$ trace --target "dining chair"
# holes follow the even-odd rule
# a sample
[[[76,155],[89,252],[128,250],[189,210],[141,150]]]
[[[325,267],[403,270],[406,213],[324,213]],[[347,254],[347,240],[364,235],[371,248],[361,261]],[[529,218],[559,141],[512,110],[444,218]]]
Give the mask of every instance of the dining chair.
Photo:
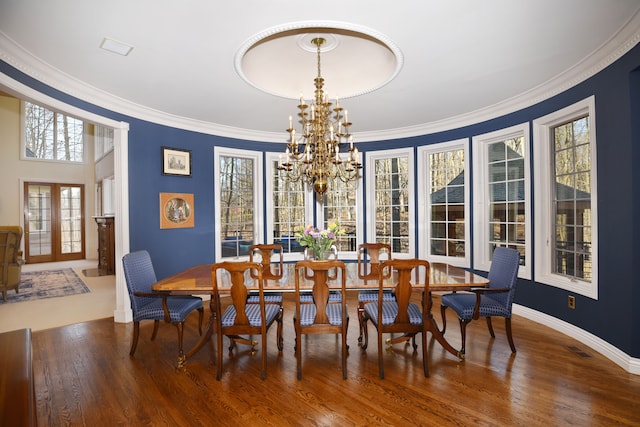
[[[443,324],[442,333],[446,331],[446,318],[445,311],[449,306],[455,311],[459,319],[462,344],[461,353],[465,354],[466,336],[466,327],[468,323],[481,317],[485,317],[491,337],[495,338],[494,332],[491,321],[491,316],[500,316],[505,318],[505,328],[509,344],[513,353],[516,352],[511,329],[512,304],[514,299],[520,260],[520,254],[517,250],[504,247],[496,247],[493,253],[492,261],[488,277],[489,281],[488,287],[472,289],[472,292],[459,292],[443,295],[441,299],[441,312]]]
[[[134,328],[130,351],[132,357],[136,350],[139,336],[140,322],[144,320],[154,320],[154,325],[151,340],[155,340],[160,320],[174,324],[178,332],[178,339],[179,359],[183,358],[183,331],[185,319],[192,311],[197,310],[199,314],[199,332],[202,336],[202,324],[204,311],[201,298],[192,296],[169,296],[165,293],[155,292],[150,288],[157,280],[151,259],[147,250],[141,250],[124,255],[122,259],[125,278],[129,295],[133,318]]]
[[[284,270],[284,259],[283,257],[284,251],[282,246],[278,244],[256,244],[250,246],[249,257],[249,262],[259,262],[262,266],[262,276],[263,280],[269,280],[278,281],[282,279]],[[265,303],[270,303],[279,304],[281,312],[283,298],[282,293],[269,293],[264,295]],[[247,303],[259,303],[259,297],[258,292],[251,291],[248,296]],[[278,257],[278,262],[273,262],[274,257]]]
[[[342,300],[340,292],[335,290],[331,290],[329,294],[329,303],[341,303]],[[303,291],[300,295],[300,301],[303,303],[313,303],[313,296],[311,292],[307,291]],[[327,260],[337,260],[338,253],[336,245],[332,245],[328,253]],[[330,281],[336,279],[336,271],[331,271],[328,277]],[[305,249],[305,255],[304,260],[314,260],[313,257],[308,257],[307,253],[307,249]],[[309,275],[306,279],[310,280]]]
[[[293,320],[296,337],[295,346],[295,351],[297,363],[297,376],[298,380],[302,379],[302,335],[313,334],[340,334],[342,343],[342,365],[343,379],[347,379],[347,367],[346,363],[347,351],[348,308],[346,302],[346,274],[345,265],[342,261],[334,260],[316,261],[306,260],[297,262],[295,266],[295,295],[296,307]],[[340,303],[330,303],[329,298],[331,288],[340,286]],[[302,302],[300,298],[302,290],[310,286],[313,297],[309,303]],[[334,283],[333,287],[330,282]]]
[[[226,261],[217,263],[212,266],[212,300],[211,304],[215,321],[215,329],[217,336],[217,368],[216,379],[220,381],[222,373],[222,354],[223,336],[228,336],[231,340],[230,353],[237,343],[251,345],[253,355],[258,341],[245,338],[241,335],[260,335],[262,344],[262,369],[261,378],[265,380],[267,372],[267,332],[274,322],[277,322],[277,347],[280,352],[283,346],[282,331],[282,312],[278,304],[265,304],[264,283],[262,274],[263,269],[261,264],[253,262],[244,261],[234,262]],[[258,285],[258,303],[247,303],[248,286]],[[230,302],[223,310],[220,295],[221,286],[230,293]]]
[[[358,246],[357,263],[358,261],[358,277],[365,281],[370,281],[375,284],[376,289],[358,291],[358,307],[357,312],[359,324],[359,331],[358,342],[361,343],[363,338],[363,329],[364,327],[362,318],[365,304],[371,302],[377,302],[378,296],[378,288],[377,290],[380,262],[387,260],[392,258],[391,245],[384,243],[363,243]],[[383,293],[383,300],[388,301],[393,301],[396,299],[390,290],[385,289]]]
[[[415,337],[418,333],[422,333],[422,351],[424,376],[429,377],[428,364],[428,352],[425,326],[429,312],[429,307],[425,307],[429,300],[426,296],[429,292],[429,283],[430,265],[428,261],[419,259],[392,259],[381,263],[379,268],[378,283],[378,296],[377,301],[365,304],[363,316],[364,328],[364,342],[361,349],[365,350],[368,346],[368,332],[367,321],[371,322],[377,330],[378,344],[378,361],[380,378],[384,379],[383,342],[382,334],[404,333],[401,339],[386,339],[387,344],[391,344],[412,339],[415,352],[416,348]],[[419,287],[423,289],[422,306],[410,301],[414,287]],[[383,292],[391,285],[395,296],[393,301],[384,301]]]

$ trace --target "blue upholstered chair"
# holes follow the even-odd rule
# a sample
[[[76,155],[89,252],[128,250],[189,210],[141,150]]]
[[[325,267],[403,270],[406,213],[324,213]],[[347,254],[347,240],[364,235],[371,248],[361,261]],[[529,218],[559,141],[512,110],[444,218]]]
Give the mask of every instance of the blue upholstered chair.
[[[151,287],[157,280],[153,266],[148,252],[144,250],[127,254],[122,258],[125,277],[133,314],[134,330],[130,352],[132,357],[136,350],[139,334],[140,320],[154,320],[154,325],[151,340],[155,340],[160,319],[174,324],[178,332],[178,338],[179,358],[183,357],[183,328],[185,319],[194,309],[199,311],[199,331],[202,335],[202,323],[204,311],[201,298],[189,296],[169,296],[164,293],[153,292]]]
[[[262,343],[262,369],[261,378],[265,380],[267,372],[267,332],[273,323],[277,321],[277,342],[278,350],[282,351],[282,311],[278,304],[266,304],[264,294],[263,267],[260,263],[242,261],[232,262],[215,263],[212,268],[212,283],[213,289],[211,306],[214,313],[215,322],[215,330],[217,334],[217,370],[216,379],[220,381],[222,373],[222,348],[223,336],[228,336],[231,340],[230,353],[237,343],[250,345],[254,355],[257,342],[244,337],[241,335],[260,335]],[[252,286],[258,284],[258,303],[247,303],[248,285]],[[223,286],[230,294],[230,301],[223,310],[219,289]]]
[[[443,335],[446,329],[446,320],[445,309],[450,306],[457,314],[460,323],[462,346],[461,353],[465,354],[466,334],[466,325],[473,320],[485,317],[491,337],[495,338],[491,320],[492,316],[504,317],[507,336],[512,352],[516,353],[511,327],[512,305],[514,298],[520,261],[520,253],[516,250],[498,246],[494,251],[488,277],[489,281],[489,287],[473,289],[473,293],[461,292],[444,295],[441,300],[441,312],[443,323]]]
[[[363,330],[364,326],[362,318],[365,304],[371,302],[377,302],[378,296],[378,280],[380,261],[391,260],[391,245],[383,243],[364,243],[359,245],[357,258],[358,266],[358,277],[363,280],[368,281],[374,285],[374,289],[370,290],[363,290],[358,293],[358,310],[357,310],[359,325],[359,333],[358,342],[361,343],[363,338]],[[392,291],[388,289],[383,291],[383,301],[396,301]]]
[[[293,320],[296,337],[295,351],[297,362],[297,379],[302,379],[302,335],[309,334],[340,334],[342,339],[342,365],[343,379],[347,379],[347,369],[346,360],[348,348],[347,346],[348,310],[346,303],[346,271],[345,264],[339,260],[311,261],[297,261],[295,268],[295,295],[296,307]],[[340,303],[330,303],[330,282],[334,282],[336,287],[340,285]],[[306,303],[301,300],[301,290],[311,285],[312,300]]]
[[[362,346],[363,351],[368,347],[368,320],[374,325],[377,331],[378,345],[379,378],[384,379],[383,346],[383,340],[382,335],[386,333],[398,333],[405,334],[398,338],[386,340],[387,344],[394,344],[412,339],[414,350],[418,348],[415,343],[415,337],[419,332],[422,336],[422,351],[424,376],[429,377],[428,364],[428,351],[426,337],[427,333],[424,329],[425,317],[429,315],[429,309],[410,301],[414,286],[422,289],[424,296],[429,293],[430,264],[427,260],[413,259],[397,259],[381,262],[379,269],[379,276],[378,297],[376,301],[365,304],[363,316],[364,328],[364,341]],[[394,286],[393,291],[396,299],[386,302],[383,297],[384,290],[391,284]],[[422,297],[422,306],[430,300]]]

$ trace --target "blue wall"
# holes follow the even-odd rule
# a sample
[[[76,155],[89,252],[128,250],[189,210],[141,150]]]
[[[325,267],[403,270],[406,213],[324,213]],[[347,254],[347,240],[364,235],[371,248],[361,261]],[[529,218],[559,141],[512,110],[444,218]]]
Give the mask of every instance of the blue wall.
[[[454,130],[405,139],[365,143],[360,148],[372,151],[404,146],[417,146],[474,136],[536,119],[593,95],[596,99],[599,253],[599,297],[598,301],[576,295],[576,310],[567,309],[567,291],[530,281],[520,280],[516,299],[517,303],[568,322],[601,338],[633,357],[640,357],[640,285],[634,286],[633,262],[640,262],[640,240],[640,227],[632,220],[640,217],[640,171],[633,166],[640,163],[640,44],[613,64],[590,79],[548,100],[502,117]],[[177,129],[143,121],[100,108],[85,101],[69,96],[28,77],[0,60],[0,71],[22,83],[67,103],[103,116],[129,123],[130,247],[132,251],[146,249],[150,251],[159,277],[164,277],[195,264],[213,262],[214,245],[213,146],[221,146],[270,151],[282,151],[279,145],[236,140]],[[195,228],[160,230],[158,209],[160,192],[194,193]],[[192,177],[162,176],[161,171],[161,146],[192,150]],[[532,187],[535,182],[536,167],[532,164]]]

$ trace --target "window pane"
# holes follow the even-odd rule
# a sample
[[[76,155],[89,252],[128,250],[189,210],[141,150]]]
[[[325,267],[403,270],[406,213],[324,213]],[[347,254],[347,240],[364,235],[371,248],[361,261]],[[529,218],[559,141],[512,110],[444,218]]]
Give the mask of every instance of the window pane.
[[[24,102],[24,121],[25,157],[30,158],[76,162],[82,162],[84,158],[84,122],[69,116],[55,112],[28,102]]]
[[[464,257],[465,218],[464,201],[465,194],[464,179],[464,149],[452,150],[429,154],[430,175],[429,198],[431,205],[431,237],[430,254],[434,255]]]
[[[590,159],[591,153],[589,135],[589,117],[584,117],[556,127],[553,131],[555,152],[554,158],[555,184],[554,202],[556,222],[554,268],[555,273],[590,281],[592,268],[591,263],[591,209],[590,182],[591,174]]]
[[[278,162],[274,160],[272,169],[273,173],[273,242],[282,245],[285,253],[294,252],[302,252],[304,248],[294,239],[295,229],[301,226],[305,226],[305,190],[303,181],[291,182],[281,178],[277,168]]]
[[[378,159],[374,161],[374,167],[376,172],[375,179],[376,227],[375,241],[382,243],[391,243],[393,253],[409,253],[408,218],[409,201],[408,186],[408,157],[397,157],[386,159]]]
[[[526,245],[525,232],[527,215],[524,209],[525,193],[525,179],[524,137],[517,137],[503,141],[489,144],[488,168],[489,202],[490,238],[489,245],[492,253],[493,248],[500,246],[515,248],[523,253]],[[520,262],[525,262],[523,256]]]
[[[332,222],[338,222],[341,228],[345,230],[345,235],[338,236],[336,243],[339,252],[349,251],[353,252],[357,250],[357,218],[358,214],[357,209],[357,181],[351,181],[346,183],[337,178],[332,181],[331,190],[325,194],[324,207],[325,228]]]
[[[222,257],[230,257],[244,255],[248,255],[250,245],[255,243],[253,210],[254,212],[254,178],[253,174],[254,166],[252,159],[220,156],[220,182],[221,224]]]

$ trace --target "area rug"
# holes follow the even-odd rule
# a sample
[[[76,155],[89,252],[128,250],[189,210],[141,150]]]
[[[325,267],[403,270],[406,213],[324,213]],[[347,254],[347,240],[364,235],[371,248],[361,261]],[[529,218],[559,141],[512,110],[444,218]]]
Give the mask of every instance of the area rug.
[[[30,301],[41,299],[59,297],[87,293],[91,291],[71,268],[56,270],[48,270],[32,272],[23,272],[21,275],[21,282],[18,295],[14,290],[7,291],[7,301],[3,300],[0,294],[0,304]]]

